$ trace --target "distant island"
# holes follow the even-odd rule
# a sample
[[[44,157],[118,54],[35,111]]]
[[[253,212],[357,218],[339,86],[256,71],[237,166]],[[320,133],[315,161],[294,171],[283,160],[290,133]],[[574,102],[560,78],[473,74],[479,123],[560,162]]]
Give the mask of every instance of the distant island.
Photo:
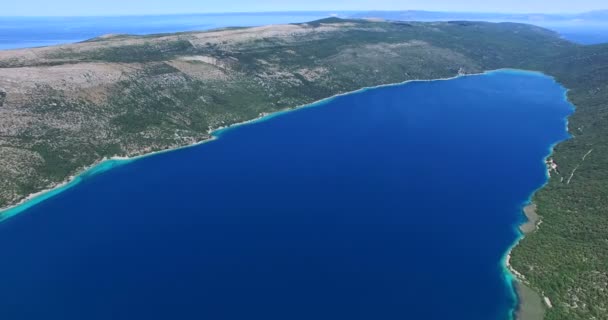
[[[608,275],[606,243],[606,180],[608,176],[607,122],[608,88],[608,45],[583,46],[568,42],[552,31],[525,24],[458,21],[434,22],[394,22],[390,21],[329,18],[307,23],[142,36],[108,35],[75,44],[0,52],[0,208],[8,208],[24,200],[30,195],[59,185],[90,166],[110,157],[130,157],[192,144],[209,138],[212,130],[256,118],[266,113],[288,109],[361,88],[418,79],[438,79],[505,68],[513,68],[538,71],[554,77],[569,90],[568,99],[578,108],[568,124],[573,139],[556,146],[548,168],[550,182],[532,198],[537,210],[526,214],[539,218],[536,231],[528,234],[511,253],[509,264],[520,280],[520,292],[536,291],[546,308],[546,319],[584,319],[604,317],[608,306],[608,294],[605,290]]]

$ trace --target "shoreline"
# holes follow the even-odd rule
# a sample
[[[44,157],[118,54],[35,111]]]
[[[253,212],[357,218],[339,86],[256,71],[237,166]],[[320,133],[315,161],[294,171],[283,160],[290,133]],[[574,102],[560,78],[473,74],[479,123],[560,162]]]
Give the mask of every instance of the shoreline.
[[[512,310],[511,320],[543,320],[547,309],[552,307],[550,299],[536,289],[532,288],[523,274],[514,269],[510,262],[512,252],[526,236],[535,232],[539,229],[543,221],[541,216],[537,212],[537,204],[533,202],[534,195],[548,184],[551,178],[550,170],[546,170],[545,173],[546,178],[545,183],[533,192],[528,200],[523,206],[521,210],[527,220],[516,226],[516,231],[519,235],[517,239],[507,251],[503,260],[503,266],[507,273],[507,278],[511,281],[511,285],[514,293],[517,299],[517,306]],[[547,155],[543,158],[543,162],[546,166],[548,159],[552,157],[556,146],[572,138],[569,128],[569,118],[576,110],[576,106],[569,100],[568,95],[570,90],[557,81],[555,77],[549,76],[553,79],[565,89],[563,96],[564,101],[571,105],[572,111],[565,119],[565,130],[568,135],[566,139],[555,142],[550,146]]]
[[[104,168],[104,163],[109,163],[113,162],[118,165],[156,155],[193,147],[216,140],[220,137],[223,132],[240,126],[268,120],[286,113],[306,108],[319,106],[329,102],[334,99],[339,97],[362,92],[369,90],[403,85],[408,83],[417,82],[447,81],[463,77],[476,76],[498,72],[520,72],[534,74],[543,74],[540,72],[534,71],[504,68],[504,69],[489,70],[477,73],[459,74],[449,77],[433,79],[413,79],[400,82],[364,87],[352,91],[339,93],[313,102],[271,112],[261,113],[255,118],[207,130],[207,134],[211,137],[196,142],[180,146],[154,151],[132,156],[117,156],[105,157],[88,166],[83,167],[78,173],[74,173],[61,182],[57,183],[37,192],[28,195],[20,200],[16,203],[0,208],[0,223],[61,192],[78,184],[84,175],[84,177],[103,172],[115,166]]]
[[[209,137],[193,143],[140,154],[133,156],[119,156],[105,157],[83,168],[63,181],[38,192],[30,194],[16,203],[0,209],[0,223],[5,221],[54,196],[77,185],[84,179],[131,162],[148,157],[198,146],[219,139],[225,131],[246,125],[268,120],[286,113],[306,108],[321,106],[339,97],[375,89],[404,85],[409,83],[418,82],[446,81],[465,77],[478,76],[501,72],[512,73],[521,73],[548,77],[557,82],[556,78],[538,71],[506,68],[502,68],[475,73],[459,73],[450,77],[431,79],[413,79],[395,83],[383,84],[375,86],[364,87],[352,91],[339,93],[313,102],[281,110],[265,113],[261,113],[255,118],[208,130]],[[529,304],[528,301],[533,300],[533,296],[528,292],[535,292],[525,285],[525,277],[510,265],[511,253],[525,235],[536,230],[542,221],[536,214],[534,204],[530,203],[523,210],[529,220],[518,227],[520,235],[512,245],[505,253],[502,264],[505,271],[506,280],[510,285],[518,303],[512,310],[512,318],[518,320],[542,320],[542,318],[523,318],[522,306]],[[550,151],[545,160],[554,153],[552,145]],[[565,88],[564,97],[567,101],[568,89]],[[530,218],[528,212],[534,213]],[[566,131],[568,123],[566,118]],[[522,292],[522,288],[528,288]]]
[[[537,205],[532,202],[528,202],[522,209],[523,213],[526,217],[526,221],[518,226],[517,229],[519,236],[513,245],[509,249],[504,259],[504,265],[510,277],[507,277],[512,283],[513,290],[517,298],[517,305],[513,310],[512,315],[512,319],[517,320],[540,320],[544,319],[546,308],[544,300],[548,299],[529,285],[524,275],[513,268],[510,262],[512,251],[526,235],[533,233],[537,230],[542,222],[541,217],[536,213]]]

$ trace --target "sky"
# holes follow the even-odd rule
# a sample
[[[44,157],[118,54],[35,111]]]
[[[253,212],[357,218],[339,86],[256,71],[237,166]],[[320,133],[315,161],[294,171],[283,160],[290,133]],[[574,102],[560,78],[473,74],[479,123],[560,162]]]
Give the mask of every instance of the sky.
[[[603,9],[608,9],[608,2],[604,0],[303,0],[225,0],[221,1],[199,0],[50,0],[6,0],[2,5],[0,16],[78,16],[121,15],[168,14],[191,13],[234,12],[291,11],[339,11],[380,10],[418,10],[441,11],[521,13],[575,13]]]

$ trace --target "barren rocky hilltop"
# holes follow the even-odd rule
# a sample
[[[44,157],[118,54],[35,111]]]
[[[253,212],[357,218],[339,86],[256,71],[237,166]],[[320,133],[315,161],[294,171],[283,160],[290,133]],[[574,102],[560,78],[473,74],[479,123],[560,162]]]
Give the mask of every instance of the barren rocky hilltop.
[[[558,146],[552,160],[558,168],[547,186],[534,197],[543,223],[540,230],[528,236],[513,252],[511,263],[522,275],[521,279],[550,300],[546,319],[606,319],[608,304],[608,222],[606,200],[608,196],[608,49],[607,45],[582,46],[567,42],[551,31],[524,24],[453,21],[430,23],[330,19],[308,23],[143,36],[109,35],[75,44],[0,52],[0,207],[10,206],[32,193],[51,187],[106,157],[131,156],[194,143],[208,138],[211,129],[255,118],[264,113],[291,108],[359,88],[416,79],[434,79],[501,68],[537,70],[553,76],[570,90],[569,98],[578,108],[570,120],[571,140]]]

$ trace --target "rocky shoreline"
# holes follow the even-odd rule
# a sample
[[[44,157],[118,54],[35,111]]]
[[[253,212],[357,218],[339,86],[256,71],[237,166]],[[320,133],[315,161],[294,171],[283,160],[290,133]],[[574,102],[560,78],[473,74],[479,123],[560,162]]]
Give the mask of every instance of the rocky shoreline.
[[[546,308],[550,308],[551,304],[550,300],[535,289],[531,287],[525,278],[525,276],[513,268],[510,264],[510,252],[506,261],[507,267],[511,273],[515,278],[514,285],[518,298],[519,303],[515,315],[515,320],[540,320],[544,319],[545,312]],[[538,214],[536,204],[531,203],[524,207],[523,211],[528,221],[518,227],[522,234],[522,237],[534,232],[540,227],[542,220]]]

